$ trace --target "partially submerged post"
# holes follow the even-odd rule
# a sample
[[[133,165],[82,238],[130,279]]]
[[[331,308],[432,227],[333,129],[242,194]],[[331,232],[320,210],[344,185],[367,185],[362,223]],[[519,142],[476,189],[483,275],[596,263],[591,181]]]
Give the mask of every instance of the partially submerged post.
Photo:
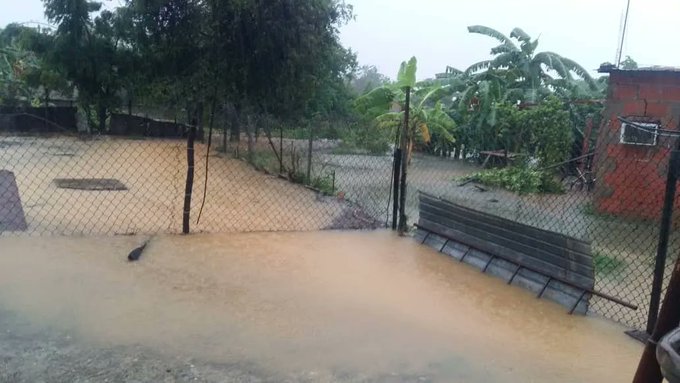
[[[406,182],[407,180],[407,172],[409,149],[408,151],[410,137],[409,132],[410,106],[411,87],[407,86],[405,90],[406,93],[405,98],[404,125],[401,140],[401,168],[399,202],[399,233],[402,234],[406,232],[407,228],[407,218],[405,212],[405,205],[407,186]]]
[[[394,152],[393,179],[393,198],[392,221],[392,229],[397,230],[398,219],[399,215],[399,196],[401,173],[401,163],[402,155],[401,148],[397,147]],[[396,142],[399,143],[399,139],[397,138]],[[399,137],[399,132],[396,136]]]
[[[680,258],[678,258],[674,267],[664,301],[659,314],[654,330],[645,347],[637,370],[634,378],[633,383],[661,383],[663,380],[659,364],[656,358],[656,351],[657,345],[662,338],[677,326],[680,322]]]
[[[663,281],[663,277],[667,254],[669,238],[672,222],[672,216],[678,178],[678,171],[680,168],[680,152],[677,147],[680,140],[676,144],[676,149],[671,154],[666,183],[666,188],[659,235],[659,239],[655,264],[647,327],[647,334],[652,334],[656,324]]]
[[[194,120],[188,130],[187,145],[187,173],[185,191],[185,195],[183,213],[183,234],[189,234],[190,230],[190,217],[191,201],[194,177],[194,144],[196,132],[195,120]]]
[[[680,257],[676,261],[663,304],[660,311],[658,310],[663,281],[663,274],[667,255],[668,243],[672,222],[672,216],[677,184],[680,174],[680,140],[676,140],[676,149],[671,152],[667,177],[666,189],[660,229],[659,240],[654,272],[647,329],[648,334],[652,334],[648,339],[634,379],[634,383],[660,383],[663,379],[656,355],[656,348],[660,339],[680,324]]]
[[[311,124],[310,122],[309,131],[308,147],[307,160],[306,183],[310,185],[312,184],[311,178],[312,162],[312,158],[314,134],[314,124],[316,120],[314,120]]]

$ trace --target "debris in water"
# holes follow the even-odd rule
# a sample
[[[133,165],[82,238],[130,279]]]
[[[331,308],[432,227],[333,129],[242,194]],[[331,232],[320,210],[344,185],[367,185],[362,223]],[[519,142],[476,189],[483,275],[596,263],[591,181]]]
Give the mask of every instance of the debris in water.
[[[151,240],[147,240],[139,247],[131,251],[128,255],[128,261],[132,262],[137,261],[141,257],[142,253],[149,242]]]

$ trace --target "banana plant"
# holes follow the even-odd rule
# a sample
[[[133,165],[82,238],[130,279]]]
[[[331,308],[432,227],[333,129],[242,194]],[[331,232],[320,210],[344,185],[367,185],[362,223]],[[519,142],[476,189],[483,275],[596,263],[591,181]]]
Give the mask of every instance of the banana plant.
[[[576,77],[581,79],[593,90],[597,88],[596,82],[590,75],[587,70],[574,61],[570,59],[553,52],[536,52],[539,43],[539,39],[533,39],[520,28],[514,28],[508,37],[496,30],[485,26],[476,25],[468,27],[468,32],[487,36],[495,39],[501,44],[491,49],[492,59],[482,61],[474,64],[464,72],[469,75],[491,71],[504,76],[508,89],[523,91],[519,96],[520,101],[535,103],[550,95],[557,89],[570,88]]]
[[[416,142],[428,145],[432,144],[435,139],[445,144],[451,144],[455,142],[456,124],[446,112],[442,102],[448,91],[449,87],[438,82],[416,82],[417,59],[413,57],[407,62],[402,62],[396,83],[377,88],[358,98],[354,104],[359,113],[373,118],[378,129],[386,129],[395,134],[404,123],[406,106],[407,92],[410,92],[409,105],[410,109],[408,127],[407,157],[409,164],[412,157],[412,151]]]

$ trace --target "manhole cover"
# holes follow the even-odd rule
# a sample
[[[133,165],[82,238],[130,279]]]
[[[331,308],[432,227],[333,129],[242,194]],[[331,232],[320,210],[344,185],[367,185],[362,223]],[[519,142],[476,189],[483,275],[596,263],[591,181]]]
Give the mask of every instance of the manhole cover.
[[[54,182],[58,188],[82,190],[107,191],[128,190],[126,186],[120,181],[115,179],[80,178],[82,179],[54,179]]]

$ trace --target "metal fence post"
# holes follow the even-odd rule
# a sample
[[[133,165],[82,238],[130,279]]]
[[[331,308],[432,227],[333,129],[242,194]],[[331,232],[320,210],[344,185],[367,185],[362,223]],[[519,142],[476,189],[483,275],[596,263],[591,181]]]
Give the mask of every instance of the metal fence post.
[[[279,161],[279,174],[283,174],[284,173],[283,160],[283,155],[284,157],[283,150],[283,124],[279,122],[279,154],[280,152]]]
[[[187,174],[185,188],[185,195],[183,213],[183,234],[189,234],[190,230],[190,217],[191,201],[194,177],[194,144],[196,133],[196,128],[195,123],[189,128],[187,142]]]
[[[407,231],[407,218],[405,212],[407,185],[406,181],[407,177],[407,171],[409,156],[409,143],[410,138],[409,133],[410,111],[410,104],[411,88],[407,86],[406,90],[405,100],[404,123],[401,144],[402,157],[401,164],[401,173],[399,202],[399,233],[402,234]]]
[[[634,378],[633,383],[661,383],[663,379],[656,356],[656,348],[659,341],[667,334],[677,326],[680,319],[680,292],[680,258],[677,258],[675,264],[661,310],[653,332],[647,342],[641,358]]]
[[[393,190],[392,229],[395,230],[397,229],[398,218],[399,214],[399,197],[400,181],[401,171],[402,157],[402,153],[400,148],[396,148],[394,152],[393,179]]]
[[[680,169],[680,150],[675,150],[671,152],[667,176],[665,195],[659,234],[659,238],[655,263],[654,272],[646,332],[651,335],[657,322],[661,293],[663,285],[663,279],[664,271],[667,255],[669,236],[672,223],[672,217],[677,181],[678,179],[677,174]]]
[[[314,124],[315,120],[310,123],[309,131],[308,150],[307,167],[306,176],[307,178],[306,183],[310,185],[312,184],[311,176],[312,164],[312,153],[313,149],[314,131]]]

